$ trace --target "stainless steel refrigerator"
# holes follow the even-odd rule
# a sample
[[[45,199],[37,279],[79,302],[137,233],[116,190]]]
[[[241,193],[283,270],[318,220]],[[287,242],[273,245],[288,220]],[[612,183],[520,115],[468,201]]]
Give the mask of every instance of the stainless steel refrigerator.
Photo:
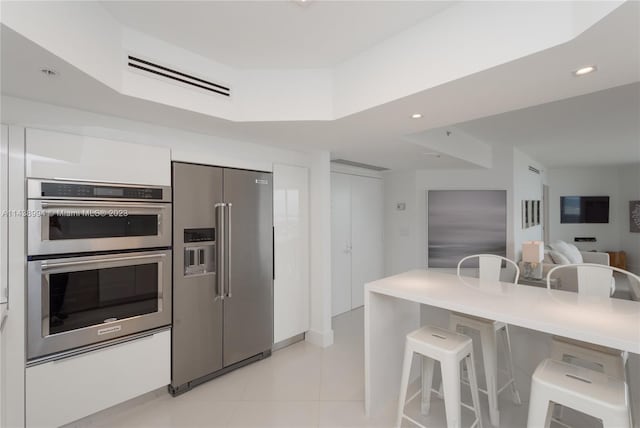
[[[174,395],[180,394],[201,383],[233,369],[270,355],[273,338],[273,260],[272,177],[270,173],[173,162],[173,241],[174,247],[173,284],[172,380],[169,390]]]

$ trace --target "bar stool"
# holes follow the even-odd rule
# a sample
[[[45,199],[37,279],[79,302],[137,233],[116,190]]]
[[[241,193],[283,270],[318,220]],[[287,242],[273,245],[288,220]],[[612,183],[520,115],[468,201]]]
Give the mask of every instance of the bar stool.
[[[626,380],[625,366],[627,358],[627,353],[621,351],[554,335],[551,346],[551,358],[561,361],[568,357],[597,365],[603,373],[621,380]],[[547,273],[547,288],[551,289],[550,285],[552,274],[558,269],[575,269],[578,281],[578,293],[582,295],[604,297],[610,297],[615,291],[615,281],[613,281],[613,272],[625,273],[629,281],[634,281],[640,284],[640,277],[628,271],[611,266],[586,263],[580,264],[560,265],[555,267]]]
[[[479,391],[488,395],[491,425],[498,427],[499,425],[498,395],[507,388],[511,389],[513,401],[520,406],[521,400],[515,382],[514,371],[508,327],[505,323],[454,312],[450,314],[449,328],[458,332],[463,328],[468,328],[479,332],[486,380],[486,388]],[[461,278],[461,265],[467,260],[478,257],[480,279],[490,281],[499,281],[503,261],[513,266],[515,273],[514,284],[518,281],[520,272],[516,263],[504,257],[488,254],[478,254],[465,257],[458,262],[457,269],[457,275]],[[498,336],[502,337],[503,350],[506,361],[507,382],[499,388],[497,384],[498,365],[497,361],[498,355]]]
[[[576,363],[594,365],[603,373],[622,381],[626,381],[626,373],[625,368],[627,357],[626,352],[559,336],[553,336],[551,344],[551,358],[558,361],[571,360]],[[635,281],[640,284],[640,277],[630,272],[616,267],[597,264],[584,263],[580,264],[559,265],[553,268],[547,273],[547,288],[551,289],[550,285],[552,274],[556,271],[562,269],[576,269],[578,292],[581,295],[601,297],[610,297],[615,291],[615,284],[613,273],[618,272],[626,275],[629,281]],[[554,409],[554,420],[558,421],[562,416],[562,406],[556,405]]]
[[[546,428],[550,426],[553,403],[569,407],[602,420],[604,428],[616,428],[631,427],[630,406],[626,383],[621,380],[590,369],[546,358],[536,369],[532,377],[531,392],[528,415],[527,428]]]
[[[419,426],[425,428],[422,424],[405,414],[404,409],[406,404],[421,393],[421,412],[425,415],[429,413],[434,369],[434,362],[439,361],[441,366],[447,428],[459,428],[461,423],[461,405],[475,412],[476,418],[470,428],[478,427],[482,428],[482,421],[474,362],[472,340],[468,337],[458,333],[432,326],[426,326],[407,334],[406,340],[396,427],[400,427],[403,417]],[[421,389],[407,400],[406,397],[414,352],[422,356],[422,370]],[[461,402],[460,371],[460,363],[463,359],[469,376],[473,407]]]
[[[558,336],[553,336],[551,346],[551,358],[557,361],[563,361],[567,362],[566,359],[571,359],[593,364],[598,367],[600,371],[609,376],[625,381],[626,379],[625,365],[627,357],[625,352],[611,348],[590,344],[572,339]]]

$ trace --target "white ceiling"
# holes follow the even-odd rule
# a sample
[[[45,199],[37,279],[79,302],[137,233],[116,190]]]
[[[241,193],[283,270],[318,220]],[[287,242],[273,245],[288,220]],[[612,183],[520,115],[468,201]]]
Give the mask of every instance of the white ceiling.
[[[333,66],[393,35],[438,13],[455,2],[446,1],[309,1],[303,4],[298,1],[237,1],[106,1],[100,2],[118,21],[129,27],[227,65],[243,68],[320,68]]]
[[[640,153],[633,149],[634,138],[639,139],[637,124],[630,119],[634,114],[638,117],[637,92],[627,89],[615,90],[612,96],[594,94],[594,107],[587,108],[587,98],[575,102],[561,100],[640,81],[640,25],[638,20],[639,2],[624,5],[571,42],[341,119],[329,121],[262,122],[232,122],[118,94],[37,45],[3,26],[2,31],[2,93],[40,101],[228,138],[266,144],[298,150],[320,149],[332,151],[332,158],[341,158],[394,169],[435,168],[467,168],[475,166],[461,160],[445,156],[438,158],[423,154],[431,151],[427,140],[410,142],[404,137],[422,135],[424,131],[459,124],[465,133],[486,142],[518,146],[535,157],[555,165],[640,162]],[[599,72],[580,78],[573,77],[570,71],[586,63],[597,63]],[[45,79],[38,70],[46,66],[59,70],[60,75],[53,79]],[[419,121],[408,117],[417,110],[425,116]],[[594,143],[604,138],[607,144],[606,150]],[[605,138],[610,133],[626,137],[622,138]]]
[[[549,167],[572,165],[576,166],[609,165],[640,162],[640,82],[626,85],[585,95],[510,112],[457,125],[457,127],[479,139],[507,145],[514,145]]]

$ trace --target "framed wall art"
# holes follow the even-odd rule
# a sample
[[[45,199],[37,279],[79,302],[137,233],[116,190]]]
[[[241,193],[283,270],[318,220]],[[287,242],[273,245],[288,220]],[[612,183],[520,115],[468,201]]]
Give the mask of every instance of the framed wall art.
[[[455,268],[459,260],[466,256],[474,254],[491,254],[506,256],[507,220],[507,199],[505,190],[428,190],[427,194],[428,254],[428,266],[434,268]]]
[[[542,218],[541,219],[542,208],[540,200],[522,200],[522,229],[525,229],[536,226],[541,224]]]
[[[630,228],[630,233],[640,233],[640,199],[635,201],[630,201],[629,204]]]

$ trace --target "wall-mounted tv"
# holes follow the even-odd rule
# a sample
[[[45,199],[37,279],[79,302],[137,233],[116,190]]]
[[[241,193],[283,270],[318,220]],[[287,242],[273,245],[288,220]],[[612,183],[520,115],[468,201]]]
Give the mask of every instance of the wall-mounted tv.
[[[561,223],[609,223],[609,196],[562,196],[560,201],[561,211]]]

